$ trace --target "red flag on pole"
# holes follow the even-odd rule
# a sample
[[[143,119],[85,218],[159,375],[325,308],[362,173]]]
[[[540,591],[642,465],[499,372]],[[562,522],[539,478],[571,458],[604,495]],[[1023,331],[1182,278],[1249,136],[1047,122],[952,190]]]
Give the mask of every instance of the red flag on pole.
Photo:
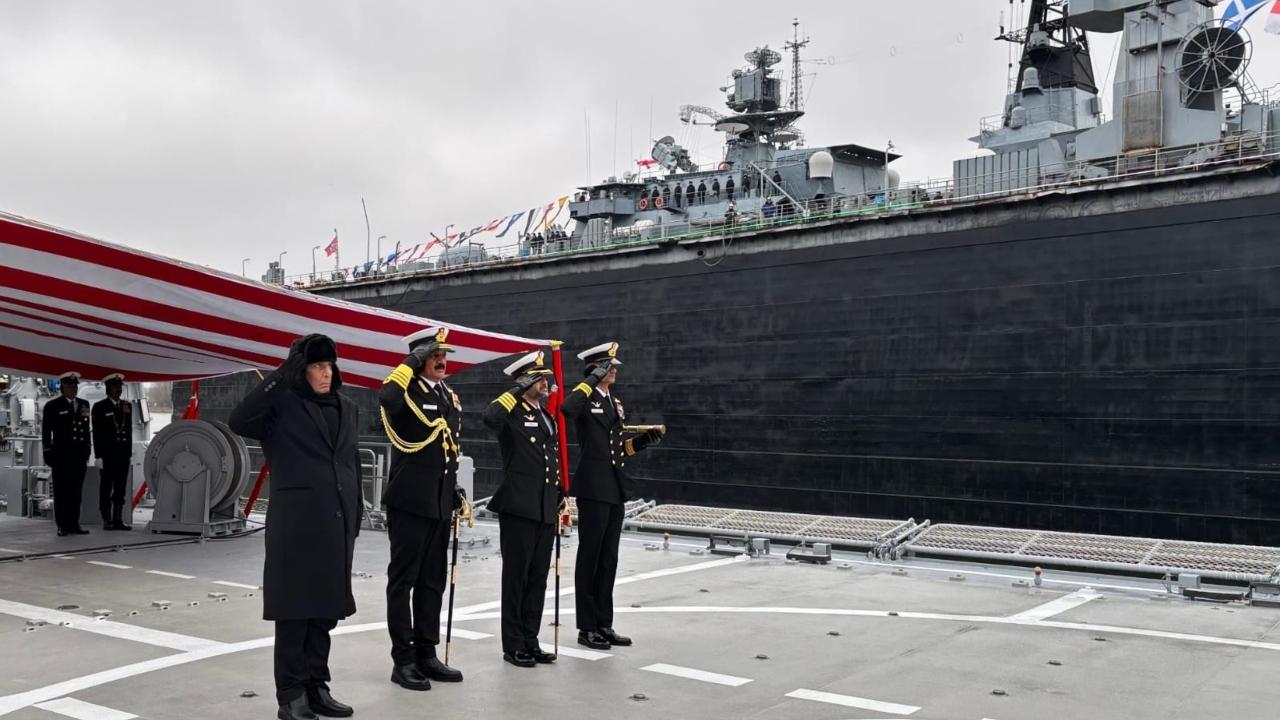
[[[338,237],[335,231],[334,237],[325,249],[326,256],[334,256],[338,251]]]

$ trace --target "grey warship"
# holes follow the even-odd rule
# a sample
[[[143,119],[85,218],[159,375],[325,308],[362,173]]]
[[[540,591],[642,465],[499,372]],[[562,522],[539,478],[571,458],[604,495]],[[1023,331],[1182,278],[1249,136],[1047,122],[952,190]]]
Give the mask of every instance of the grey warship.
[[[726,137],[723,158],[701,168],[668,136],[655,142],[658,172],[615,177],[578,189],[570,205],[573,231],[476,254],[478,249],[350,281],[314,283],[316,293],[587,347],[608,336],[630,349],[623,387],[629,403],[673,429],[669,440],[636,470],[641,496],[655,500],[786,511],[1265,545],[1280,543],[1280,451],[1272,441],[1280,409],[1271,399],[1280,371],[1275,230],[1279,203],[1280,109],[1247,78],[1252,43],[1246,33],[1214,20],[1211,6],[1196,1],[1078,0],[1031,3],[1028,25],[1001,33],[1021,50],[1016,80],[994,116],[979,123],[976,156],[955,161],[949,181],[904,182],[890,166],[898,156],[887,147],[853,144],[806,147],[798,125],[804,113],[789,100],[775,68],[783,55],[764,46],[751,51],[725,87],[727,112],[691,105],[680,110],[684,122],[711,124]],[[1122,46],[1110,112],[1100,102],[1085,31],[1119,34]],[[496,448],[477,435],[469,438],[481,494],[498,479]],[[454,378],[462,396],[488,397],[501,389],[496,370],[482,367]],[[211,413],[225,412],[245,381],[229,379],[205,404]]]

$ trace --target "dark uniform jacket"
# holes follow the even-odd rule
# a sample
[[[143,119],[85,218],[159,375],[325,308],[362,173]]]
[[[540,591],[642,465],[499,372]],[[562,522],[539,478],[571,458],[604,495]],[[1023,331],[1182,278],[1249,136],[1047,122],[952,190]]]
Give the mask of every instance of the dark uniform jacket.
[[[50,466],[65,463],[75,463],[86,464],[91,452],[91,411],[89,402],[79,398],[69,400],[62,395],[48,402],[44,407],[42,415],[42,444],[45,463]]]
[[[429,519],[448,519],[453,513],[461,428],[461,406],[456,394],[441,381],[436,391],[406,365],[399,365],[384,383],[378,397],[385,427],[393,446],[390,474],[382,499],[387,508],[410,513]]]
[[[118,404],[109,398],[105,398],[92,405],[92,430],[94,457],[101,459],[129,459],[132,453],[132,421],[131,402],[121,399]]]
[[[627,459],[639,451],[631,439],[624,439],[622,427],[625,414],[621,403],[612,392],[608,398],[595,389],[598,379],[589,375],[586,380],[575,387],[564,400],[562,411],[567,417],[573,417],[580,451],[579,461],[571,483],[570,494],[578,498],[616,504],[621,504],[631,497],[629,489],[630,480],[624,470]]]
[[[508,391],[493,401],[483,413],[483,422],[497,434],[503,463],[503,479],[488,505],[488,509],[503,515],[513,515],[548,524],[555,524],[560,497],[560,482],[559,443],[555,422],[542,408],[532,406],[522,399],[517,400],[513,391]]]
[[[341,421],[336,443],[332,439],[318,403],[308,399],[310,391],[302,377],[287,379],[279,369],[258,385],[232,412],[229,423],[233,432],[260,441],[269,467],[270,496],[265,537],[266,552],[263,589],[264,620],[341,619],[352,615],[356,610],[351,584],[352,556],[362,517],[361,465],[358,453],[358,408],[351,400],[339,394]],[[335,367],[332,392],[341,387],[340,376]]]

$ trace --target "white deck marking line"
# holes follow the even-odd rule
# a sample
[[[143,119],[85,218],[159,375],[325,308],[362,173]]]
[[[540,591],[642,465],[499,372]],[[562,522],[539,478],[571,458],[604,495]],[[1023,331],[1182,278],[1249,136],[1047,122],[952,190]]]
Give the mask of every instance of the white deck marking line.
[[[62,697],[91,688],[168,668],[244,651],[268,648],[274,646],[274,636],[254,640],[217,645],[102,671],[24,692],[0,697],[0,716],[42,702]],[[1047,621],[1019,621],[1001,617],[902,612],[892,620],[919,619],[972,623],[976,622],[1025,626],[1039,629],[1048,628],[1101,632],[1233,646],[1280,652],[1280,643],[1274,643],[1114,626]],[[677,612],[792,614],[850,616],[889,618],[889,611],[808,608],[676,607],[623,608],[615,608],[615,613]],[[337,627],[331,634],[340,635],[387,629],[384,622]],[[100,621],[89,626],[95,627],[111,621]]]
[[[355,634],[374,631],[385,631],[387,627],[386,622],[372,622],[352,625],[340,625],[330,632],[331,636]],[[454,627],[452,632],[453,638],[468,640],[481,640],[493,637],[491,634]],[[440,628],[441,640],[446,635],[446,629],[442,624]]]
[[[57,625],[70,622],[70,629],[182,651],[192,651],[225,645],[220,642],[107,620],[97,620],[81,615],[4,600],[0,600],[0,613],[30,620],[35,620]]]
[[[35,705],[37,708],[79,720],[132,720],[138,716],[98,705],[85,702],[68,697],[42,703]]]
[[[800,688],[788,693],[786,697],[832,704],[897,715],[910,715],[920,710],[920,707],[880,701],[857,697]]]
[[[42,702],[59,698],[91,688],[156,671],[238,652],[273,647],[274,636],[248,641],[222,645],[184,653],[179,653],[106,670],[20,693],[0,697],[0,716]]]
[[[562,645],[559,650],[559,654],[563,656],[581,659],[591,661],[596,661],[613,657],[611,653],[592,650],[568,647]],[[550,653],[555,653],[554,644],[540,642],[540,646],[543,651]]]
[[[960,574],[995,578],[1030,581],[1031,577],[1025,574],[1021,575],[957,568],[947,568],[919,565],[850,559],[839,559],[838,561],[861,565],[876,566],[890,568],[945,573],[949,575]],[[1083,588],[1087,587],[1161,594],[1169,593],[1162,587],[1148,587],[1081,581],[1043,578],[1043,584],[1056,584]]]
[[[117,569],[132,569],[132,566],[101,561],[90,560],[85,562],[88,564]]]
[[[733,687],[738,687],[750,683],[752,679],[711,672],[663,663],[657,663],[640,668],[641,670],[694,680]]]
[[[0,548],[0,552],[16,554],[24,554],[24,551],[8,548]]]
[[[1057,598],[1048,602],[1010,616],[1014,620],[1041,621],[1083,605],[1102,596],[1090,589],[1085,588]]]
[[[150,574],[187,580],[195,579],[196,576],[157,570],[147,570],[146,572]]]
[[[615,582],[615,587],[641,581],[710,569],[743,562],[748,559],[745,555],[678,566],[659,570],[640,573],[622,578],[618,578]],[[468,617],[475,614],[501,608],[501,601],[492,601],[455,609],[455,619],[480,619]],[[565,597],[574,593],[573,583],[569,582],[566,586],[561,588],[560,596]],[[554,597],[555,593],[554,589],[546,593],[545,598],[550,599]]]
[[[74,559],[73,557],[68,555],[62,554],[57,554],[49,556],[51,557],[63,560],[70,560]]]
[[[490,634],[453,627],[452,632],[452,637],[468,640],[480,640],[494,637]],[[440,639],[443,641],[446,636],[446,626],[440,625]]]
[[[258,590],[259,586],[227,581],[215,580],[211,582],[214,584],[230,587],[252,590]]]

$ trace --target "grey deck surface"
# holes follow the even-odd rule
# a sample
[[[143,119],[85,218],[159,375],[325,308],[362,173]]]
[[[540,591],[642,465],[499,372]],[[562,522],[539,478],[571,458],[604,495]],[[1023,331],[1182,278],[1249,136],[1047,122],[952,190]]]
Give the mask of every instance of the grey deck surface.
[[[465,682],[415,694],[390,684],[389,643],[383,622],[387,544],[385,534],[365,531],[358,542],[354,584],[359,611],[336,630],[331,660],[334,696],[355,706],[358,718],[445,717],[534,718],[606,716],[613,718],[926,718],[1014,720],[1026,718],[1272,717],[1280,703],[1280,611],[1167,598],[1158,582],[1051,572],[1043,589],[1012,586],[1026,570],[934,561],[878,563],[850,553],[828,566],[795,565],[775,559],[744,560],[689,554],[699,541],[675,538],[671,550],[645,550],[654,536],[626,536],[623,543],[616,626],[637,642],[592,660],[575,655],[571,594],[563,598],[565,655],[554,665],[521,670],[501,662],[497,610],[500,564],[494,526],[484,523],[465,535],[478,543],[463,550],[456,628],[468,633],[454,640],[451,663],[467,674]],[[245,538],[0,564],[0,717],[34,720],[71,717],[171,719],[274,718],[269,624],[260,620],[261,533]],[[0,523],[7,544],[35,543],[23,533],[50,533],[42,520]],[[840,695],[849,706],[795,697],[798,690]],[[565,547],[565,589],[570,591],[576,537]],[[656,672],[655,664],[682,668],[717,675],[692,677]],[[33,628],[27,620],[38,615],[54,622]],[[112,611],[107,621],[90,617],[99,608]],[[60,698],[91,704],[70,708]],[[47,611],[75,605],[60,616]]]

